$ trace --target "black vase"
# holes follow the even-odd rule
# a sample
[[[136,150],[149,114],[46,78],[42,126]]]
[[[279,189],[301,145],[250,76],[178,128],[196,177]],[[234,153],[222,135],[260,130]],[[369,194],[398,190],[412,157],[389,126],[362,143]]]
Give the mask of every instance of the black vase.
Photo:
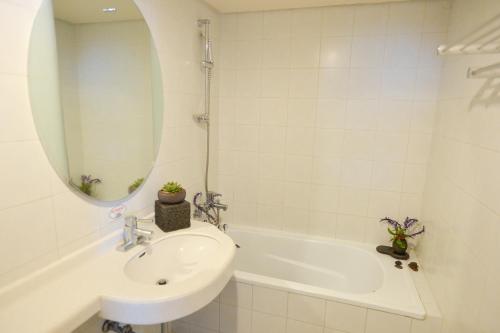
[[[406,239],[395,239],[392,245],[394,253],[400,255],[405,255],[407,250],[408,246]]]

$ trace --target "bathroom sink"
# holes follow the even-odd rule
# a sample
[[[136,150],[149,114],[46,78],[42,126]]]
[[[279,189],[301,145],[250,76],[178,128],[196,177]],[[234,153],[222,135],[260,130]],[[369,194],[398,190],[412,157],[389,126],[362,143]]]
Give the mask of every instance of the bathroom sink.
[[[210,269],[210,260],[217,252],[221,250],[221,245],[217,240],[210,236],[202,235],[184,234],[162,240],[148,247],[130,260],[125,267],[125,274],[134,281],[146,284],[162,286],[181,282],[204,272]]]
[[[167,322],[188,316],[204,307],[216,298],[233,275],[234,267],[235,245],[231,238],[210,224],[193,221],[190,228],[164,234],[158,229],[153,230],[156,237],[150,244],[139,245],[126,252],[115,251],[108,264],[113,268],[106,274],[117,278],[110,280],[107,288],[100,300],[100,317],[107,319],[130,324],[143,325],[153,325]]]

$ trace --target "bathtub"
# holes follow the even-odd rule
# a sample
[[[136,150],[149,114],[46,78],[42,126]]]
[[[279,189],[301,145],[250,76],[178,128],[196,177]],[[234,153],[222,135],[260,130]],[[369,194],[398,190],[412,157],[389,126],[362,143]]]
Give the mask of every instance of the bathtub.
[[[426,314],[411,275],[420,273],[412,272],[404,263],[404,269],[397,269],[394,265],[395,259],[375,252],[375,246],[351,242],[327,239],[262,229],[231,226],[228,231],[229,235],[239,247],[236,256],[235,271],[233,280],[240,283],[287,291],[288,292],[317,298],[417,319],[424,319]]]

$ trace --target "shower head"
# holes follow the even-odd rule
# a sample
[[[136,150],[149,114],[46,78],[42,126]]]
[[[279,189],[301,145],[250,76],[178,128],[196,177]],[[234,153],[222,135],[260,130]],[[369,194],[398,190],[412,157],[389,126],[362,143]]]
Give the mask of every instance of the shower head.
[[[204,27],[204,31],[202,31],[202,35],[205,39],[205,50],[204,58],[202,62],[202,63],[204,67],[209,69],[213,68],[214,64],[213,54],[212,47],[212,42],[210,38],[210,20],[208,19],[200,19],[197,21],[199,27],[202,28]]]

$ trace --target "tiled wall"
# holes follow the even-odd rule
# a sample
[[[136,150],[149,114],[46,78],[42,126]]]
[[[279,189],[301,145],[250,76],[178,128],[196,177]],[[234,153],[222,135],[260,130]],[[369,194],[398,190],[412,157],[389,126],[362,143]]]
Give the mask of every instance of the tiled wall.
[[[380,217],[420,216],[420,211],[439,83],[441,61],[436,55],[436,48],[446,37],[448,1],[419,2],[411,3],[337,7],[224,15],[221,22],[220,69],[220,100],[218,188],[232,209],[224,215],[226,222],[295,231],[353,240],[374,242],[387,241],[387,235],[377,222]]]
[[[0,250],[0,256],[4,258],[0,270],[0,286],[10,282],[15,279],[43,266],[107,233],[120,227],[120,223],[110,221],[108,214],[110,208],[89,203],[73,193],[60,181],[53,171],[43,151],[33,124],[27,87],[27,65],[28,45],[32,24],[41,0],[0,0],[0,137]],[[149,24],[157,46],[164,76],[165,107],[163,139],[159,157],[150,177],[141,191],[125,203],[129,213],[151,210],[159,185],[170,179],[179,180],[191,192],[201,189],[203,170],[202,160],[204,156],[204,130],[192,122],[192,114],[201,112],[203,77],[199,66],[201,42],[196,26],[196,18],[209,17],[214,20],[214,29],[217,30],[216,14],[207,6],[196,0],[137,0]]]
[[[210,333],[358,333],[439,333],[441,326],[439,311],[434,311],[430,306],[428,316],[425,321],[412,319],[406,317],[326,300],[259,286],[231,281],[216,300],[196,313],[172,324],[173,333],[205,332]]]
[[[433,291],[444,316],[444,333],[492,333],[500,331],[500,258],[500,110],[500,101],[498,91],[489,89],[499,80],[466,79],[466,72],[469,66],[484,66],[500,61],[500,55],[481,55],[477,56],[447,56],[443,69],[443,77],[431,160],[425,193],[424,216],[428,229],[420,248],[420,255]],[[456,0],[453,4],[450,28],[450,42],[462,36],[500,12],[500,2],[493,0]]]

